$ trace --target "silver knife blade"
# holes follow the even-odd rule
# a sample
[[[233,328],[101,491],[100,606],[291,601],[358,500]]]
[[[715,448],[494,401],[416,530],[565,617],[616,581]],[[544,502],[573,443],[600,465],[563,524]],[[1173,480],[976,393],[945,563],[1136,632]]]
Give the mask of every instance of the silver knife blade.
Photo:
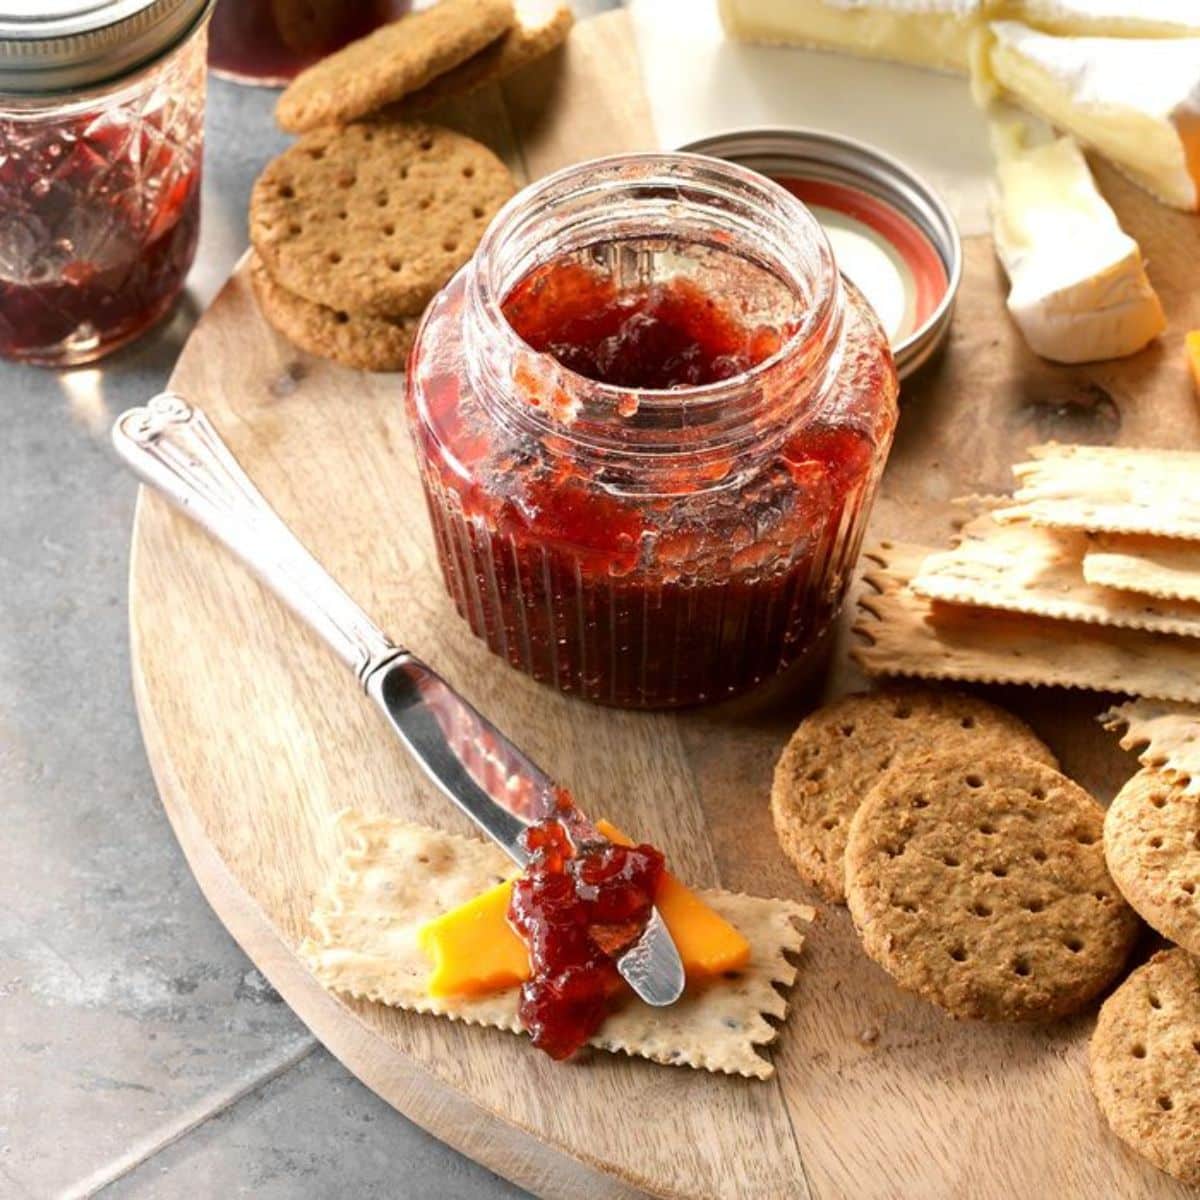
[[[607,840],[576,806],[560,807],[560,791],[550,777],[430,668],[408,652],[400,652],[366,679],[366,690],[436,787],[524,868],[530,857],[520,839],[529,826],[550,818],[561,820],[575,845]],[[658,1007],[675,1003],[685,987],[685,974],[678,950],[656,908],[640,939],[617,960],[617,969],[643,1001]]]

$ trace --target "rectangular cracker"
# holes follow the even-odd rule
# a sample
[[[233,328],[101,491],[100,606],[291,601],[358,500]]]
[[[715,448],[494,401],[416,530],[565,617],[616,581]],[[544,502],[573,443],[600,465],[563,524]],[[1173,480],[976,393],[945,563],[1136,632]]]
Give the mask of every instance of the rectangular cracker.
[[[1162,598],[1200,602],[1200,543],[1142,535],[1096,534],[1085,554],[1083,568],[1085,579],[1094,584]]]
[[[1100,716],[1101,723],[1109,730],[1125,729],[1119,743],[1125,750],[1138,750],[1139,761],[1145,766],[1154,768],[1181,784],[1187,793],[1200,794],[1200,706],[1145,699],[1138,699],[1114,707]]]
[[[348,809],[337,818],[345,849],[311,919],[315,934],[301,945],[300,953],[324,987],[412,1011],[520,1033],[516,989],[475,997],[432,997],[425,990],[430,964],[416,942],[418,927],[515,873],[515,867],[496,846],[383,816],[372,817]],[[672,1007],[657,1010],[630,996],[609,1017],[590,1045],[664,1063],[765,1079],[775,1070],[759,1051],[779,1032],[766,1018],[784,1019],[788,1003],[777,987],[792,987],[797,969],[786,957],[799,952],[804,939],[796,923],[811,921],[815,911],[797,903],[710,890],[699,894],[751,942],[751,963],[735,976],[692,988]]]
[[[1082,564],[1092,535],[1082,531],[1039,527],[1026,521],[998,522],[989,514],[981,514],[962,528],[956,548],[928,556],[909,585],[916,595],[945,603],[985,607],[1058,619],[1200,637],[1200,604],[1151,598],[1087,583]]]
[[[853,629],[865,643],[852,648],[851,655],[869,674],[1099,690],[1200,703],[1200,642],[1162,634],[1046,619],[977,608],[943,605],[916,595],[907,585],[930,552],[926,547],[888,542],[865,552],[867,589],[858,601],[862,613]]]
[[[1139,533],[1200,540],[1200,452],[1049,444],[1031,448],[1032,460],[1012,467],[1019,486],[1010,505],[996,511],[998,520],[1026,519],[1038,525],[1110,532]]]

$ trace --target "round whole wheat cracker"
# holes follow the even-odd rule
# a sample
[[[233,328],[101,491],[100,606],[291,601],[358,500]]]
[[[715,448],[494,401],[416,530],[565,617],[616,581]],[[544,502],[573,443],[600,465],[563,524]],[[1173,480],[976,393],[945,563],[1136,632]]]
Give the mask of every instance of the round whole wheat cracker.
[[[818,710],[801,723],[782,754],[775,771],[770,805],[781,847],[803,879],[831,901],[844,902],[844,853],[849,823],[859,804],[884,771],[910,754],[927,752],[935,747],[962,748],[973,754],[1014,753],[1057,767],[1053,754],[1022,721],[996,706],[961,693],[898,687],[871,693],[848,695]]]
[[[1184,786],[1151,769],[1144,769],[1125,784],[1108,809],[1104,829],[1105,854],[1111,875],[1128,902],[1154,929],[1193,954],[1200,954],[1200,798],[1186,793]]]
[[[566,0],[520,0],[517,6],[516,23],[505,34],[455,68],[435,78],[418,90],[405,95],[400,101],[381,110],[381,114],[394,117],[418,115],[445,101],[460,98],[508,77],[533,62],[548,55],[566,40],[574,21],[574,15]]]
[[[1113,1132],[1134,1151],[1165,1172],[1191,1185],[1200,1184],[1200,977],[1195,960],[1181,948],[1160,951],[1128,977],[1103,1004],[1089,1049],[1092,1090]]]
[[[417,315],[442,285],[471,256],[489,220],[516,189],[505,165],[486,147],[456,132],[420,122],[395,122],[319,130],[305,136],[267,165],[254,186],[250,206],[250,241],[277,283],[297,296],[339,310],[391,318]]]
[[[1005,1021],[1042,1020],[1065,1015],[1082,1007],[1114,979],[1138,935],[1139,922],[1108,874],[1102,848],[1103,809],[1086,791],[1050,767],[1015,755],[983,757],[964,749],[907,759],[882,777],[852,819],[846,854],[847,897],[851,915],[867,953],[903,986],[960,1017]]]
[[[470,58],[509,29],[515,20],[512,0],[443,0],[432,7],[406,16],[343,48],[300,73],[282,93],[276,107],[276,121],[287,132],[300,133],[328,124],[342,124],[358,119],[416,90]]]
[[[260,260],[255,255],[250,266],[251,279],[260,308],[269,323],[296,346],[316,356],[331,359],[349,367],[378,372],[404,370],[420,318],[413,317],[392,321],[335,310],[293,295],[274,281]]]

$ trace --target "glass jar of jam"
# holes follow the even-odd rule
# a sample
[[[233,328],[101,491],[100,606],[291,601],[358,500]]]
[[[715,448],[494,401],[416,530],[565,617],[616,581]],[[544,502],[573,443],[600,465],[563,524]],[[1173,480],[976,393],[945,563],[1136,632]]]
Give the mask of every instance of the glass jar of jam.
[[[273,86],[283,85],[304,68],[402,15],[409,7],[409,0],[218,0],[210,28],[209,62],[216,73],[236,82]]]
[[[60,367],[94,360],[136,337],[166,313],[181,292],[198,236],[205,85],[205,30],[211,0],[53,0],[38,7],[0,0],[0,357]]]
[[[820,665],[849,580],[897,418],[897,378],[885,336],[868,304],[837,272],[827,239],[808,210],[777,184],[731,163],[690,155],[628,155],[572,166],[525,189],[495,218],[474,257],[430,303],[407,372],[406,401],[445,583],[460,613],[495,652],[535,678],[592,701],[636,709],[679,706],[728,698],[796,664]]]

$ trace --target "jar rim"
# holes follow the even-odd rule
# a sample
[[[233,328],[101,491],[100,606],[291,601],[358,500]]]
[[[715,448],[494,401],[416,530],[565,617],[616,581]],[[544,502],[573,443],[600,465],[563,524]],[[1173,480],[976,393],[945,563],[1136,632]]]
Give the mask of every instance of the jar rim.
[[[707,155],[683,152],[631,152],[602,157],[567,166],[530,184],[509,200],[489,223],[472,262],[470,285],[475,305],[488,324],[488,334],[525,353],[549,358],[525,343],[500,310],[508,290],[531,268],[548,260],[531,263],[512,280],[501,279],[504,242],[516,234],[531,207],[589,194],[614,200],[623,192],[657,188],[713,197],[736,188],[788,225],[794,259],[809,258],[804,270],[790,270],[786,282],[798,292],[811,291],[810,301],[793,331],[773,353],[742,372],[717,382],[668,388],[631,387],[598,381],[557,363],[559,369],[596,401],[613,407],[632,396],[646,410],[718,406],[752,386],[820,337],[839,313],[841,301],[840,277],[825,230],[805,205],[773,180],[739,165]]]

